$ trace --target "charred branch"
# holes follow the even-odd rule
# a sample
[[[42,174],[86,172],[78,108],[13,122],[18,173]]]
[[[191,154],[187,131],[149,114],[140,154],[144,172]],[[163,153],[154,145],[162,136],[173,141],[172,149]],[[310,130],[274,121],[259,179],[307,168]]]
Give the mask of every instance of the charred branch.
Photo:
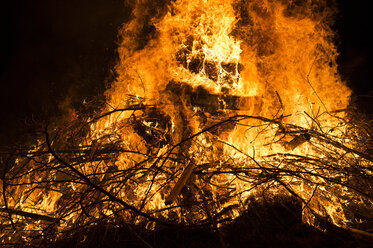
[[[127,219],[126,226],[136,222],[148,227],[187,225],[191,227],[212,226],[220,238],[220,245],[226,244],[219,226],[229,221],[248,204],[243,195],[255,196],[260,192],[270,195],[274,191],[297,198],[303,205],[303,210],[310,222],[321,227],[338,217],[330,217],[320,199],[330,204],[340,201],[350,201],[360,206],[359,215],[366,219],[372,218],[369,205],[372,200],[373,181],[370,155],[354,147],[345,145],[342,139],[319,128],[308,128],[286,123],[287,116],[272,118],[249,115],[206,115],[206,120],[199,131],[190,134],[184,132],[180,141],[175,139],[170,117],[159,107],[152,106],[136,110],[136,116],[131,115],[122,127],[117,125],[107,133],[100,134],[89,140],[79,136],[81,128],[86,122],[59,129],[44,129],[45,140],[36,149],[25,149],[18,152],[17,157],[22,163],[20,167],[13,166],[6,170],[6,180],[2,181],[8,193],[2,201],[2,218],[9,223],[11,217],[17,230],[22,229],[22,224],[32,220],[50,224],[42,229],[52,231],[54,227],[64,225],[73,215],[76,228],[117,218]],[[267,135],[265,146],[283,146],[283,151],[258,156],[255,151],[244,150],[221,135],[237,128],[243,128],[247,131],[256,130],[257,134],[250,142]],[[143,148],[136,146],[124,146],[118,139],[120,128],[129,130],[146,144]],[[57,212],[51,213],[39,207],[49,194],[57,195]],[[323,153],[323,157],[293,152],[306,145]],[[357,224],[345,226],[346,230],[361,230],[361,235],[369,233]],[[103,118],[120,113],[119,109],[93,119],[92,125]],[[28,210],[34,207],[37,213],[46,213],[45,215],[32,213],[18,207],[25,203],[27,197]],[[208,105],[215,101],[217,95],[208,94],[204,96]],[[190,93],[190,107],[203,94],[194,99],[193,89]],[[199,152],[198,158],[185,152],[192,148]],[[340,210],[353,215],[347,206]],[[14,194],[16,189],[23,189],[22,194]],[[160,207],[148,208],[157,201]],[[231,98],[234,106],[237,98]],[[139,199],[139,189],[143,192]],[[337,218],[334,223],[342,223]],[[240,189],[237,185],[246,185]],[[223,150],[230,150],[226,155]],[[311,117],[306,115],[314,123]]]
[[[20,210],[13,209],[7,208],[9,209],[0,209],[0,212],[7,212],[11,214],[12,215],[16,215],[25,217],[30,218],[35,220],[39,220],[56,223],[60,221],[59,218],[50,217],[50,216],[33,213]]]
[[[46,126],[45,133],[46,141],[49,151],[54,158],[67,167],[77,175],[83,180],[91,187],[106,196],[111,200],[120,204],[125,208],[130,210],[139,215],[151,221],[153,221],[160,224],[167,225],[171,225],[168,223],[153,217],[147,214],[142,212],[136,208],[132,206],[120,199],[113,195],[109,192],[95,184],[88,178],[82,173],[71,165],[58,156],[54,151],[49,140],[49,136],[47,127]]]

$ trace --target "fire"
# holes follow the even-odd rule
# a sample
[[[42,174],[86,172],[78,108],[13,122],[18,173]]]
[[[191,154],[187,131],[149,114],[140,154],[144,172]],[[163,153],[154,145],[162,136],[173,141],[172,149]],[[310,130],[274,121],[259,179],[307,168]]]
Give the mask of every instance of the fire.
[[[291,123],[300,127],[313,129],[317,126],[325,132],[337,125],[338,120],[331,117],[330,113],[347,107],[349,101],[350,91],[341,80],[337,72],[336,58],[337,54],[335,46],[332,42],[333,33],[329,26],[329,19],[333,12],[323,1],[307,1],[301,4],[283,1],[216,1],[176,1],[169,4],[167,13],[151,21],[156,29],[156,33],[143,49],[133,49],[131,34],[138,33],[142,4],[134,10],[136,18],[124,26],[121,60],[116,69],[119,74],[118,80],[108,93],[111,106],[129,106],[124,100],[131,94],[136,99],[141,99],[142,104],[156,106],[159,116],[155,123],[144,124],[150,128],[169,118],[171,124],[165,129],[172,129],[169,144],[177,144],[214,123],[214,117],[217,121],[237,114],[251,116],[263,116],[269,118],[281,118],[281,121],[263,126],[263,121],[249,118],[241,121],[240,125],[232,125],[219,132],[219,137],[215,137],[210,133],[204,133],[196,137],[192,144],[182,146],[180,152],[196,165],[218,160],[223,161],[230,157],[249,167],[254,157],[260,160],[271,154],[279,154],[288,152],[313,156],[323,156],[319,152],[312,149],[307,143],[310,138],[309,134],[287,135],[285,129],[281,135],[277,127],[280,122]],[[250,183],[245,183],[229,174],[214,178],[215,183],[228,186],[234,183],[238,189],[250,189]],[[128,149],[135,149],[132,144],[143,144],[148,142],[132,132],[123,134],[122,140],[128,141]],[[150,208],[161,208],[164,202],[158,197],[157,203]],[[182,171],[186,165],[177,165],[172,170]],[[127,166],[128,154],[120,160]],[[130,117],[124,115],[116,117],[125,121]],[[147,147],[135,147],[146,154]],[[168,147],[160,147],[158,154],[165,154],[162,150]],[[217,195],[218,190],[211,187],[210,191]]]
[[[209,218],[202,206],[208,201],[212,216],[238,217],[251,197],[259,197],[264,191],[274,195],[286,192],[299,197],[304,205],[304,220],[315,225],[312,215],[329,216],[334,224],[342,226],[350,221],[342,211],[352,192],[345,184],[349,179],[342,170],[360,153],[353,152],[353,146],[348,140],[346,123],[342,121],[345,116],[343,111],[348,105],[351,92],[338,75],[336,60],[337,53],[330,24],[334,11],[324,0],[305,1],[241,0],[177,0],[155,10],[152,1],[141,1],[134,7],[132,20],[125,24],[120,32],[123,39],[119,47],[120,59],[115,69],[118,76],[111,89],[106,92],[109,107],[96,117],[87,119],[79,128],[72,126],[46,131],[47,136],[16,165],[30,170],[20,176],[8,178],[15,197],[5,203],[13,209],[20,208],[27,212],[64,219],[57,227],[62,232],[77,222],[87,223],[102,216],[122,216],[140,222],[142,218],[137,218],[122,209],[129,209],[145,218],[149,216],[184,223],[198,223]],[[35,178],[50,188],[33,188]],[[152,25],[155,31],[144,34],[145,25]],[[103,191],[93,192],[91,185],[98,185]],[[50,172],[37,164],[50,165]],[[99,199],[108,196],[114,203]],[[67,155],[70,148],[75,150],[74,155]],[[47,138],[48,132],[53,132],[56,136]],[[24,230],[35,230],[30,226],[24,226]],[[343,159],[333,160],[340,153]],[[87,196],[91,197],[96,202],[89,202]],[[72,174],[70,166],[78,172]],[[14,220],[23,221],[24,216]],[[35,159],[31,154],[38,154]]]

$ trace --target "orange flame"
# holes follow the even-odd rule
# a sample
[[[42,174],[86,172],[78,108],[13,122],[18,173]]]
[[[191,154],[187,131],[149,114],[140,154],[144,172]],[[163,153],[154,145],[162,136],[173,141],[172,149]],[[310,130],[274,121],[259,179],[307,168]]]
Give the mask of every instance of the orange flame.
[[[180,1],[171,2],[164,14],[150,20],[156,31],[143,48],[139,49],[133,40],[139,40],[139,28],[143,28],[145,16],[141,15],[144,4],[138,4],[134,11],[135,18],[123,27],[123,42],[120,47],[121,59],[116,68],[119,76],[112,89],[107,92],[111,106],[128,106],[129,102],[124,100],[130,95],[144,104],[157,106],[162,116],[168,116],[172,124],[172,144],[177,144],[193,133],[197,133],[207,126],[199,115],[202,111],[209,118],[214,118],[218,112],[220,116],[229,117],[236,113],[274,118],[283,116],[282,121],[306,128],[314,128],[315,123],[326,133],[337,125],[338,120],[329,116],[335,111],[346,108],[349,102],[350,91],[341,80],[337,70],[336,58],[338,54],[333,42],[333,31],[329,28],[333,10],[323,1],[307,1],[300,3],[289,1],[220,1]],[[280,142],[272,142],[278,134],[278,129],[266,129],[257,121],[248,120],[220,134],[220,140],[214,141],[207,133],[196,137],[196,141],[206,147],[216,146],[216,142],[223,144],[220,152],[212,150],[208,152],[195,144],[183,147],[184,152],[193,157],[197,164],[206,163],[210,160],[216,160],[216,156],[236,158],[248,164],[246,155],[262,159],[268,155],[288,152],[318,156],[323,156],[310,148],[302,137],[286,137]],[[122,135],[123,142],[130,148],[146,153],[145,140],[127,129]],[[216,179],[220,182],[234,181],[238,189],[250,188],[250,184],[234,179],[230,174]],[[152,208],[163,207],[163,201],[158,196]],[[120,161],[128,167],[128,155],[123,155]],[[129,116],[115,116],[115,120],[126,120]],[[311,194],[298,187],[296,191],[306,195]],[[147,191],[145,186],[139,194]]]
[[[346,135],[346,126],[341,120],[344,112],[337,112],[347,107],[351,93],[338,74],[336,60],[337,50],[333,42],[334,33],[329,27],[334,11],[324,0],[305,1],[241,0],[176,0],[159,8],[154,1],[138,1],[133,10],[133,19],[124,25],[120,33],[123,39],[119,49],[120,60],[115,69],[118,76],[111,89],[106,92],[109,106],[98,121],[91,120],[85,139],[80,140],[76,156],[93,158],[97,149],[119,147],[115,158],[108,158],[105,162],[88,159],[77,166],[78,170],[92,178],[104,188],[142,211],[187,222],[201,220],[206,217],[201,209],[186,213],[180,208],[165,208],[165,200],[179,178],[186,170],[182,183],[203,193],[191,196],[197,202],[207,194],[217,200],[228,192],[235,192],[228,202],[214,201],[216,213],[233,206],[228,215],[235,217],[241,212],[244,202],[265,188],[275,194],[285,189],[301,197],[309,208],[305,208],[305,220],[311,223],[307,211],[330,215],[335,224],[344,225],[347,220],[342,210],[343,199],[336,196],[335,192],[347,191],[341,184],[332,190],[324,186],[326,178],[315,176],[315,173],[328,174],[327,170],[301,162],[304,157],[322,162],[328,151],[338,152],[351,146]],[[54,214],[63,202],[73,209],[72,196],[83,199],[89,187],[64,171],[39,172],[37,160],[28,173],[19,177],[13,192],[20,192],[7,204],[38,214]],[[28,192],[33,176],[54,181],[72,181],[55,191],[40,188]],[[253,182],[268,177],[275,177],[280,170],[288,170],[293,172],[268,185],[256,186]],[[104,207],[86,214],[98,218],[102,215],[110,215],[119,210],[105,202],[100,202]],[[66,212],[59,227],[62,231],[82,217],[75,212]],[[191,170],[211,174],[207,181],[194,175]],[[107,174],[120,178],[111,185],[106,184]],[[40,161],[53,162],[54,158],[41,152]],[[142,171],[128,176],[121,176],[121,172],[133,169]],[[234,164],[235,173],[227,173],[227,164]],[[41,139],[33,152],[39,152],[45,141]],[[119,188],[115,187],[120,180],[127,181]],[[346,154],[345,159],[353,159],[353,155]],[[115,111],[118,109],[131,109],[134,111]],[[305,176],[299,177],[296,171],[301,171]],[[26,226],[25,231],[35,227]],[[329,139],[331,134],[335,141]]]

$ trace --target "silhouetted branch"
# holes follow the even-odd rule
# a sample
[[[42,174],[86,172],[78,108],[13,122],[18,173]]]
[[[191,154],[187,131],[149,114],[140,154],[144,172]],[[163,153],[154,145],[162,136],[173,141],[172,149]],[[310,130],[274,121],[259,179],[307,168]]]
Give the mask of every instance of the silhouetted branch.
[[[82,173],[76,169],[71,165],[58,156],[53,150],[50,143],[49,138],[47,127],[45,129],[45,133],[46,141],[49,151],[56,160],[67,167],[77,175],[83,180],[91,187],[95,189],[105,195],[111,200],[118,203],[127,209],[131,210],[132,211],[138,215],[142,216],[151,221],[164,225],[171,225],[171,224],[158,219],[151,216],[147,214],[142,212],[136,208],[132,206],[120,199],[116,197],[104,189],[91,182],[91,180],[89,179]]]

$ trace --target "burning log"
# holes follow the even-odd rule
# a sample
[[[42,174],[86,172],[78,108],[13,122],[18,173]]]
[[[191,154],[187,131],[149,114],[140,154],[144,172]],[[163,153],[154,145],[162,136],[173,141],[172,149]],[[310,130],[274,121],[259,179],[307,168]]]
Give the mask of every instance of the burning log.
[[[0,212],[4,212],[9,213],[12,215],[16,215],[25,217],[30,218],[36,220],[40,220],[48,222],[52,222],[56,223],[60,221],[60,219],[58,218],[50,217],[50,216],[33,213],[28,212],[20,210],[13,209],[7,208],[9,209],[1,208],[0,207]]]
[[[229,93],[214,94],[205,89],[204,87],[200,86],[194,89],[189,85],[185,83],[170,81],[166,87],[166,91],[173,95],[177,98],[183,98],[184,101],[191,106],[199,107],[208,112],[213,113],[225,110],[230,110],[234,111],[241,110],[252,111],[252,115],[253,114],[259,113],[262,109],[263,102],[260,96],[243,96],[229,95]]]
[[[176,198],[190,177],[195,166],[196,165],[192,162],[190,162],[184,170],[182,174],[169,194],[166,198],[165,200],[165,204],[168,205],[172,204],[172,203]]]
[[[257,96],[239,96],[224,94],[214,94],[210,93],[202,87],[198,87],[190,96],[191,98],[191,102],[193,106],[197,106],[207,110],[208,112],[212,112],[220,110],[255,110],[256,114],[260,112],[263,104],[261,98]]]
[[[297,147],[310,140],[311,136],[309,135],[311,134],[306,133],[298,135],[284,145],[285,147],[288,151],[293,150]]]

